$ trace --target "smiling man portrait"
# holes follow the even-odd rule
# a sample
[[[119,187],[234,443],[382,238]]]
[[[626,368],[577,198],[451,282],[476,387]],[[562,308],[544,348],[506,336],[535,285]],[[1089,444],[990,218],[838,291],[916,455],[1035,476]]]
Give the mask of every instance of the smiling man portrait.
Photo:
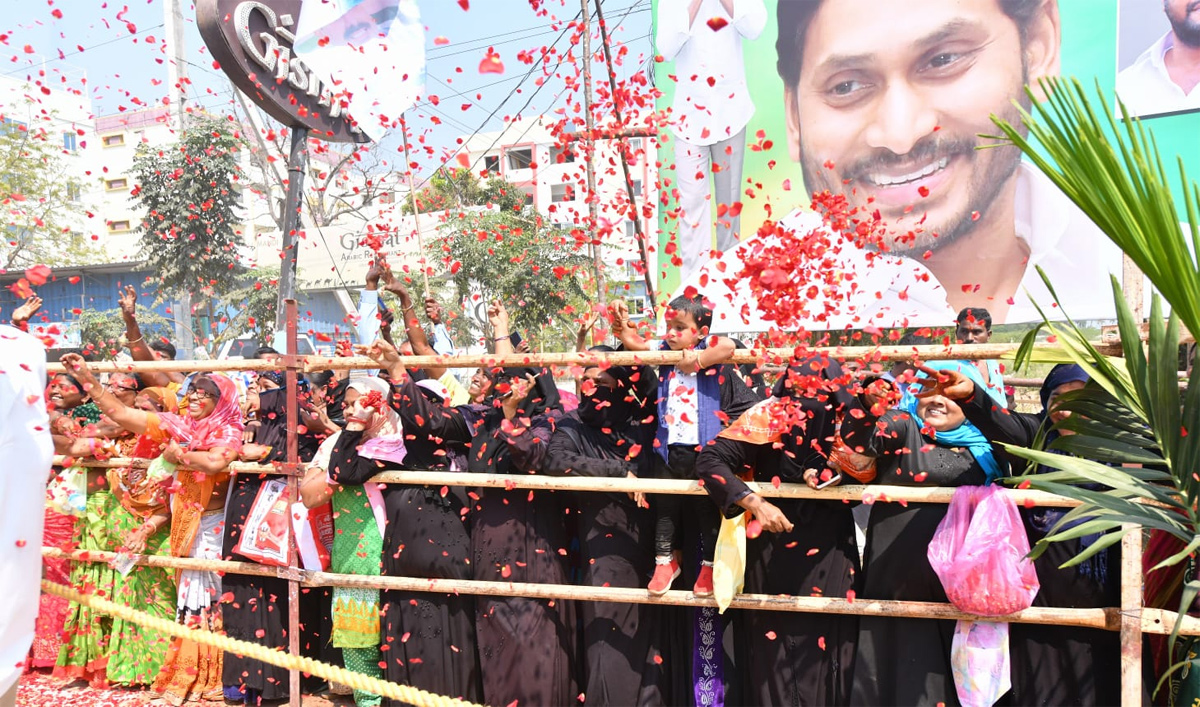
[[[888,256],[870,258],[872,292],[865,288],[853,306],[860,321],[872,315],[896,323],[942,322],[964,307],[986,307],[997,323],[1038,319],[1025,290],[1043,307],[1052,301],[1034,268],[1045,268],[1067,313],[1081,319],[1111,316],[1111,304],[1095,290],[1107,286],[1109,272],[1120,273],[1120,253],[1071,202],[1012,147],[976,149],[992,142],[980,134],[997,134],[992,114],[1019,125],[1018,105],[1029,108],[1026,84],[1041,98],[1038,82],[1059,72],[1060,28],[1058,0],[778,0],[777,68],[783,83],[790,157],[799,163],[807,190],[842,193],[868,212],[877,210],[891,231],[899,235],[879,246]]]

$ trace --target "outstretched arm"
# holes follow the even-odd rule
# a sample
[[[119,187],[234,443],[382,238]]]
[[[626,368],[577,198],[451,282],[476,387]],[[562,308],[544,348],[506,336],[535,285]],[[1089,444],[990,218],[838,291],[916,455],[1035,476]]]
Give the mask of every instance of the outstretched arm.
[[[89,369],[86,362],[77,354],[67,354],[62,357],[61,362],[81,384],[84,390],[107,417],[125,429],[137,434],[146,432],[149,422],[149,415],[144,411],[126,406],[102,386]]]

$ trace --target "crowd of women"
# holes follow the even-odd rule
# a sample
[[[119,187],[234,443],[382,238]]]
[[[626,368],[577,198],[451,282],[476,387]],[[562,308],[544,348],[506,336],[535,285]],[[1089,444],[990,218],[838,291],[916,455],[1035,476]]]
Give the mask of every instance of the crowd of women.
[[[733,366],[693,357],[691,370],[598,364],[579,371],[577,396],[560,391],[550,371],[537,368],[479,369],[457,405],[441,371],[409,369],[395,346],[378,341],[358,349],[379,365],[378,375],[313,375],[304,398],[299,448],[308,470],[301,483],[302,502],[311,509],[331,504],[334,528],[330,572],[351,574],[643,588],[656,571],[654,496],[378,483],[371,478],[386,470],[411,469],[620,478],[654,476],[659,416],[680,414],[659,399],[689,374],[721,383],[720,396],[751,402],[719,425],[695,458],[695,473],[722,516],[752,513],[763,533],[746,541],[745,593],[946,602],[925,551],[947,507],[937,504],[876,502],[870,509],[864,552],[856,543],[854,505],[835,501],[763,498],[755,483],[877,483],[906,486],[984,485],[1015,469],[998,443],[1030,444],[1057,419],[1055,398],[1087,382],[1080,369],[1061,365],[1045,381],[1039,415],[1012,412],[972,364],[944,363],[897,376],[848,371],[831,358],[796,358],[771,386]],[[337,587],[301,590],[301,652],[364,674],[490,705],[663,704],[894,705],[959,703],[950,661],[953,621],[746,610],[713,611],[671,606]],[[160,386],[134,374],[110,374],[102,384],[79,356],[68,355],[48,391],[58,452],[77,457],[161,459],[167,465],[88,471],[86,508],[79,519],[47,511],[47,543],[82,549],[249,561],[240,541],[268,475],[228,472],[232,460],[282,461],[288,431],[282,376],[265,372],[242,394],[235,379],[214,373]],[[31,666],[50,666],[64,679],[147,687],[170,704],[219,699],[257,705],[288,696],[288,671],[106,617],[45,596]],[[152,567],[47,561],[47,576],[149,612],[286,651],[289,589],[284,579],[197,569],[172,572]],[[1020,624],[1011,626],[1012,689],[1002,702],[1015,705],[1106,704],[1119,696],[1118,634],[1098,630]],[[1058,565],[1094,537],[1057,544],[1037,561],[1041,606],[1116,606],[1116,548],[1066,570]],[[685,532],[680,569],[689,587],[703,571],[701,538]],[[1021,509],[1031,545],[1056,524],[1057,510]],[[389,702],[367,692],[354,693],[359,706]],[[305,692],[333,688],[306,678]]]

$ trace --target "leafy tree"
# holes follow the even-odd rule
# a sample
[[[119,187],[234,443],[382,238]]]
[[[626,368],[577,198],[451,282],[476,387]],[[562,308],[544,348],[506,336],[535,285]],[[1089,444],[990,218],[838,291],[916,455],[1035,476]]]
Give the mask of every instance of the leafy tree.
[[[416,198],[417,205],[422,213],[486,205],[490,205],[502,211],[520,210],[526,203],[526,195],[519,188],[499,177],[491,177],[485,182],[466,168],[442,168],[429,181],[429,186],[419,191]],[[413,213],[411,200],[405,199],[402,205],[402,213],[409,215]]]
[[[222,295],[218,304],[219,310],[225,314],[220,323],[224,326],[218,334],[215,321],[212,327],[214,338],[214,349],[219,348],[224,342],[252,331],[259,341],[271,341],[274,333],[278,294],[279,268],[259,268],[247,272],[240,278],[236,286]]]
[[[134,159],[133,172],[137,182],[132,194],[146,212],[141,224],[142,240],[141,258],[149,264],[164,291],[178,293],[183,305],[181,314],[190,319],[192,299],[200,295],[205,301],[203,313],[211,323],[215,318],[214,301],[230,289],[240,272],[237,248],[239,244],[237,204],[238,197],[233,188],[241,178],[237,152],[243,143],[229,122],[205,116],[194,116],[177,142],[162,148],[140,144]],[[205,331],[201,324],[193,333],[203,339]],[[190,342],[184,341],[182,348],[190,350]],[[189,320],[186,326],[190,332],[194,327]]]
[[[81,221],[83,210],[78,200],[83,184],[70,173],[63,151],[61,133],[49,131],[46,127],[19,123],[14,120],[0,125],[0,227],[4,231],[0,246],[0,270],[17,269],[40,263],[55,266],[79,264],[87,261],[91,249],[84,235],[75,229]]]
[[[102,360],[111,360],[125,347],[121,340],[125,332],[125,325],[119,309],[99,310],[84,308],[78,318],[81,343],[85,351],[93,353]],[[170,337],[174,323],[149,309],[144,309],[138,312],[138,323],[143,336],[148,341],[162,337]]]
[[[575,235],[565,228],[548,223],[530,206],[517,211],[492,208],[478,208],[448,213],[441,229],[441,237],[427,244],[432,262],[440,262],[457,299],[464,302],[500,299],[509,311],[515,331],[521,330],[534,340],[533,345],[553,350],[568,350],[574,346],[574,321],[586,309],[588,299],[582,278],[588,274],[590,261]],[[466,316],[458,320],[458,340],[465,341],[460,332]]]

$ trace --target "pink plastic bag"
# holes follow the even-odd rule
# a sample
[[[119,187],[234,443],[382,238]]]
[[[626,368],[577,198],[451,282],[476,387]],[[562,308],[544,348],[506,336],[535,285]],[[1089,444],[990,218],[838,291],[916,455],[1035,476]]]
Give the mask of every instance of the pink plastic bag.
[[[928,548],[927,556],[951,603],[962,611],[984,616],[1001,616],[1029,608],[1040,587],[1033,563],[1026,558],[1030,549],[1025,531],[1015,504],[1002,487],[993,485],[984,487],[964,486],[956,489],[946,516],[940,523]]]

